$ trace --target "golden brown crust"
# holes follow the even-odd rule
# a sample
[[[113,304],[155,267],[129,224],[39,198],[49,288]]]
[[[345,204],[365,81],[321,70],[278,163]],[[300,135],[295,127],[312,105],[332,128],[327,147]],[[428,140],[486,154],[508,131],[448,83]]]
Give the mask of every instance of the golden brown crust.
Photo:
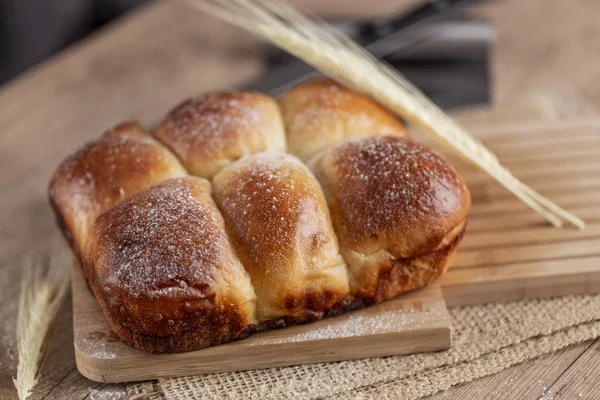
[[[109,129],[103,133],[102,137],[114,137],[125,136],[138,137],[143,138],[148,136],[143,127],[138,121],[125,121]]]
[[[392,298],[406,292],[418,289],[432,283],[444,274],[449,267],[453,257],[462,241],[466,228],[466,222],[460,225],[461,229],[453,234],[453,239],[445,245],[429,253],[413,257],[393,260],[388,258],[377,270],[377,276],[373,283],[365,282],[357,296],[377,302]]]
[[[347,141],[331,149],[320,158],[311,163],[327,194],[334,225],[341,242],[348,249],[368,254],[384,248],[397,258],[405,258],[429,252],[437,248],[445,236],[466,218],[470,205],[470,199],[468,189],[455,170],[440,157],[424,146],[402,138],[373,137]]]
[[[86,144],[63,161],[58,167],[49,186],[49,195],[51,202],[57,213],[59,224],[66,228],[68,238],[78,252],[84,245],[88,232],[96,218],[103,212],[145,187],[170,178],[187,175],[177,158],[167,149],[144,132],[139,124],[128,121],[108,131],[100,138]]]
[[[207,345],[206,329],[202,326],[186,331],[167,336],[161,336],[149,335],[130,329],[114,318],[107,308],[104,302],[99,302],[112,328],[119,338],[125,343],[136,348],[153,353],[170,353],[192,351],[211,345],[223,344],[235,340],[243,339],[252,334],[266,330],[283,328],[299,324],[308,323],[365,307],[403,293],[421,288],[437,280],[448,268],[453,256],[462,240],[465,231],[464,227],[449,244],[433,252],[412,258],[395,260],[389,268],[381,271],[369,296],[357,296],[349,295],[324,312],[309,312],[300,317],[285,316],[248,326],[235,336],[227,334],[219,336],[210,334],[208,338],[214,342]],[[94,289],[95,285],[88,282],[98,300],[99,296]]]
[[[183,351],[201,348],[229,341],[243,333],[254,322],[255,296],[249,277],[238,260],[226,234],[223,220],[210,196],[210,183],[200,178],[187,177],[174,179],[146,188],[100,216],[94,225],[83,258],[83,267],[87,279],[115,332],[127,343],[153,351]],[[154,347],[144,344],[145,337]]]
[[[164,118],[155,136],[175,151],[192,173],[213,178],[214,192],[207,180],[188,176],[176,156],[134,122],[121,124],[73,154],[59,166],[48,191],[59,222],[85,272],[86,279],[114,331],[127,344],[152,352],[190,351],[239,339],[259,331],[313,321],[378,302],[434,282],[446,269],[463,236],[470,203],[469,191],[453,169],[431,151],[398,136],[407,135],[402,123],[379,105],[328,80],[320,79],[298,86],[280,99],[294,152],[305,158],[336,143],[309,162],[318,180],[302,162],[291,155],[259,152],[270,149],[285,151],[285,136],[278,106],[270,97],[254,93],[216,92],[183,103]]]
[[[390,112],[375,102],[347,88],[328,78],[318,78],[301,83],[278,99],[286,129],[288,145],[288,151],[305,161],[331,146],[340,143],[345,139],[371,136],[390,136],[409,137],[408,132],[403,124]]]
[[[257,294],[257,320],[262,321],[284,316],[303,318],[308,313],[322,313],[334,306],[348,293],[348,281],[345,263],[339,253],[337,240],[333,231],[325,200],[319,184],[306,166],[293,156],[279,153],[261,153],[245,157],[221,171],[213,180],[215,200],[224,216],[230,237],[245,267],[250,275]]]
[[[229,91],[208,93],[185,101],[174,108],[161,122],[155,134],[156,138],[160,140],[172,149],[182,161],[187,170],[192,174],[209,179],[221,169],[232,162],[245,155],[263,151],[286,151],[286,146],[284,129],[279,109],[274,99],[266,95],[257,93]]]
[[[334,147],[312,161],[311,165],[322,185],[328,201],[334,227],[340,241],[341,252],[349,267],[352,294],[371,297],[375,278],[393,260],[412,258],[440,249],[461,230],[456,228],[465,222],[470,205],[469,191],[453,168],[424,146],[417,144],[405,139],[388,137],[373,137],[350,140]]]

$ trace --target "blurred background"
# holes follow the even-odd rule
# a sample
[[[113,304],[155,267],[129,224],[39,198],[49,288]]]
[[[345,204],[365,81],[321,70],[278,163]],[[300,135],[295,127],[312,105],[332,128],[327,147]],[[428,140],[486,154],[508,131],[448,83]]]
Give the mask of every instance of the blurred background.
[[[330,0],[289,0],[296,6],[316,14],[351,34],[354,38],[391,64],[406,75],[437,103],[447,109],[464,105],[511,102],[528,97],[558,100],[564,113],[593,114],[597,112],[600,96],[600,69],[594,64],[600,53],[600,29],[597,12],[600,7],[598,0],[492,0],[486,1],[424,0]],[[153,2],[146,0],[0,0],[0,85],[4,84],[69,46],[93,36],[99,37],[119,20],[125,20],[144,13],[143,6]],[[274,92],[284,89],[283,82],[292,82],[307,74],[307,70],[282,53],[265,45],[256,48],[253,42],[220,28],[209,42],[201,42],[203,27],[197,26],[198,32],[189,32],[190,43],[184,43],[191,52],[206,55],[216,54],[212,48],[233,49],[241,56],[231,59],[243,61],[260,53],[267,69],[264,75],[272,78],[256,82],[248,88]],[[164,54],[146,54],[141,51],[148,46],[140,42],[139,51],[154,62],[173,52],[165,48]],[[178,14],[182,29],[198,17]],[[171,32],[156,32],[153,41],[166,42]],[[122,79],[127,79],[128,72],[121,69]],[[385,42],[381,47],[376,42],[381,39]],[[231,45],[231,41],[238,42],[238,48]]]
[[[7,81],[67,46],[89,34],[96,29],[126,12],[148,1],[146,0],[1,0],[0,5],[0,83]]]
[[[12,329],[17,316],[18,282],[22,269],[21,256],[31,251],[53,250],[61,242],[47,199],[47,186],[51,173],[67,153],[118,122],[135,118],[149,127],[183,98],[202,91],[243,87],[276,93],[313,72],[310,68],[249,34],[207,16],[193,12],[176,0],[0,0],[0,259],[0,311],[5,327]],[[530,161],[512,157],[521,174],[529,169],[546,174],[549,193],[570,200],[569,209],[597,226],[600,215],[598,192],[598,139],[591,136],[568,143],[584,123],[600,116],[600,0],[491,0],[487,1],[357,0],[289,0],[336,25],[407,76],[455,118],[479,134],[510,124],[521,128],[538,124],[551,127],[558,143],[566,143],[545,161],[541,160],[548,143],[532,141],[528,148],[536,149],[538,158]],[[520,398],[524,396],[506,394],[504,390],[529,390],[530,398],[540,398],[542,380],[548,379],[550,369],[560,383],[567,376],[576,399],[589,365],[600,366],[598,347],[586,343],[551,358],[524,364],[501,378],[489,377],[489,391],[480,391],[487,383],[467,389],[452,398],[492,397]],[[58,335],[40,385],[53,398],[110,397],[90,395],[89,382],[74,370],[71,315],[69,302],[56,325],[68,327]],[[595,259],[577,252],[595,248],[570,238],[565,251],[554,238],[546,244],[526,240],[528,244],[547,253],[505,252],[535,260],[570,252],[587,265]],[[10,365],[0,366],[0,399],[14,395],[12,378],[17,358],[14,342],[0,340],[0,363],[10,357]],[[484,229],[500,226],[528,229],[545,229],[534,214],[498,214]],[[496,201],[483,184],[476,202]],[[597,388],[597,370],[589,369],[588,386]],[[526,181],[536,183],[530,172]]]
[[[438,104],[445,108],[490,102],[489,65],[490,50],[494,36],[494,28],[490,22],[470,16],[469,7],[479,1],[452,0],[440,1],[406,1],[390,2],[389,11],[371,16],[357,0],[346,2],[342,8],[340,2],[319,2],[312,0],[295,0],[295,5],[328,17],[328,21],[349,34],[379,58],[389,63],[408,77]],[[3,0],[0,4],[0,83],[7,81],[129,11],[144,4],[148,0]],[[267,67],[264,78],[244,88],[266,91],[276,94],[282,92],[295,82],[311,74],[312,69],[275,48],[264,46],[263,52]]]

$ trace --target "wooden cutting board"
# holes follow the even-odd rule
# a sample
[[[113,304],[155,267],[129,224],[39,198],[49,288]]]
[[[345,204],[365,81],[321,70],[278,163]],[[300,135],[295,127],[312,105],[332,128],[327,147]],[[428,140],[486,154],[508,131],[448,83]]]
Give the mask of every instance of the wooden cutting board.
[[[450,306],[571,294],[600,292],[600,123],[586,122],[565,125],[554,122],[553,125],[540,126],[502,127],[478,133],[485,145],[494,151],[502,163],[524,182],[550,199],[586,221],[587,225],[583,231],[570,226],[560,229],[553,228],[505,189],[479,170],[452,156],[445,156],[459,171],[468,184],[472,197],[472,205],[465,238],[450,270],[440,281],[446,303]]]
[[[79,268],[75,267],[73,273],[74,340],[77,365],[81,373],[92,380],[108,382],[124,382],[178,376],[342,360],[448,349],[451,341],[451,323],[444,301],[450,306],[579,293],[600,292],[600,124],[580,123],[574,125],[503,128],[479,133],[485,144],[523,181],[585,220],[589,225],[582,231],[569,227],[558,229],[552,227],[482,172],[451,156],[447,157],[469,184],[473,200],[466,236],[450,270],[440,281],[442,288],[436,285],[369,308],[311,324],[261,333],[241,341],[194,352],[170,355],[152,355],[123,345],[112,333],[99,307],[87,288]]]
[[[78,369],[87,378],[101,382],[123,382],[153,379],[162,377],[221,372],[385,356],[448,349],[451,344],[451,321],[438,284],[387,302],[322,321],[259,333],[243,340],[198,351],[176,354],[153,355],[124,345],[112,332],[101,310],[88,288],[79,266],[74,264],[72,286],[75,354]]]

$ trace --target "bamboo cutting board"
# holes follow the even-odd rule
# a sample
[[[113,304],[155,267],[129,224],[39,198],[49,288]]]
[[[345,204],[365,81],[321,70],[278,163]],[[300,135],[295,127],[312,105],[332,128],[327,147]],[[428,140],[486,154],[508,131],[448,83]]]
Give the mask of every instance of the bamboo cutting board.
[[[557,229],[550,226],[484,173],[450,156],[446,156],[468,183],[473,201],[466,236],[449,272],[440,281],[442,288],[433,286],[366,309],[310,324],[261,333],[241,341],[194,352],[170,355],[152,355],[123,345],[112,333],[99,307],[87,288],[79,268],[75,267],[73,273],[74,337],[77,364],[81,373],[92,380],[108,382],[126,382],[164,377],[261,368],[440,350],[450,347],[450,321],[444,301],[450,306],[566,294],[600,292],[600,124],[582,123],[566,126],[505,128],[481,133],[480,137],[516,175],[532,187],[585,220],[588,226],[582,231],[573,228]]]
[[[446,303],[450,306],[571,294],[600,292],[600,124],[588,122],[567,125],[554,122],[553,125],[512,128],[500,128],[479,134],[483,141],[517,177],[550,199],[586,221],[587,227],[582,231],[567,225],[564,229],[556,229],[548,224],[510,193],[478,169],[450,156],[445,156],[459,171],[468,184],[472,197],[472,208],[469,216],[467,233],[450,270],[440,281]]]

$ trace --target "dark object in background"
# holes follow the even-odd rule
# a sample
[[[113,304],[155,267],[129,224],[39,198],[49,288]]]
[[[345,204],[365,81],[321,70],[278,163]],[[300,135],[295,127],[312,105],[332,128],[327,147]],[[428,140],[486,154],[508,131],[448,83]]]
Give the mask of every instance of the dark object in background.
[[[488,104],[491,100],[491,90],[490,59],[494,33],[493,27],[489,22],[478,21],[454,20],[440,23],[433,27],[423,27],[423,29],[431,29],[435,31],[423,41],[386,56],[384,60],[398,70],[417,86],[441,108],[447,109],[476,104]]]
[[[147,1],[145,0],[0,0],[0,83],[5,82],[60,50],[123,13]]]
[[[494,31],[488,23],[470,20],[463,14],[456,14],[456,10],[482,0],[430,0],[407,14],[380,21],[345,21],[335,24],[370,50],[403,73],[440,106],[446,108],[489,101],[489,51]],[[147,0],[0,0],[0,84],[22,72],[102,25]],[[247,88],[279,94],[312,72],[312,68],[277,49],[272,48],[267,59],[272,67],[264,77]]]
[[[462,19],[453,19],[421,27],[417,33],[418,39],[397,50],[388,49],[383,60],[399,71],[418,87],[440,107],[447,109],[474,104],[485,104],[491,101],[490,55],[494,36],[493,26],[487,22]],[[283,93],[297,82],[317,73],[308,71],[305,65],[289,68],[297,61],[286,53],[273,49],[268,58],[270,68],[264,78],[249,85],[247,89],[267,91],[275,95]],[[269,79],[278,72],[290,75],[286,78],[282,76],[281,80]],[[279,82],[287,82],[280,86]]]
[[[387,20],[369,21],[338,21],[333,24],[371,52],[375,56],[383,60],[398,70],[441,107],[446,109],[473,104],[490,103],[490,83],[489,64],[490,52],[494,36],[493,26],[488,22],[470,19],[463,11],[465,7],[478,1],[476,0],[431,0],[405,14]],[[275,47],[270,47],[267,53],[267,61],[270,67],[262,78],[244,87],[247,90],[265,91],[275,95],[282,94],[301,81],[318,74],[312,67]]]

